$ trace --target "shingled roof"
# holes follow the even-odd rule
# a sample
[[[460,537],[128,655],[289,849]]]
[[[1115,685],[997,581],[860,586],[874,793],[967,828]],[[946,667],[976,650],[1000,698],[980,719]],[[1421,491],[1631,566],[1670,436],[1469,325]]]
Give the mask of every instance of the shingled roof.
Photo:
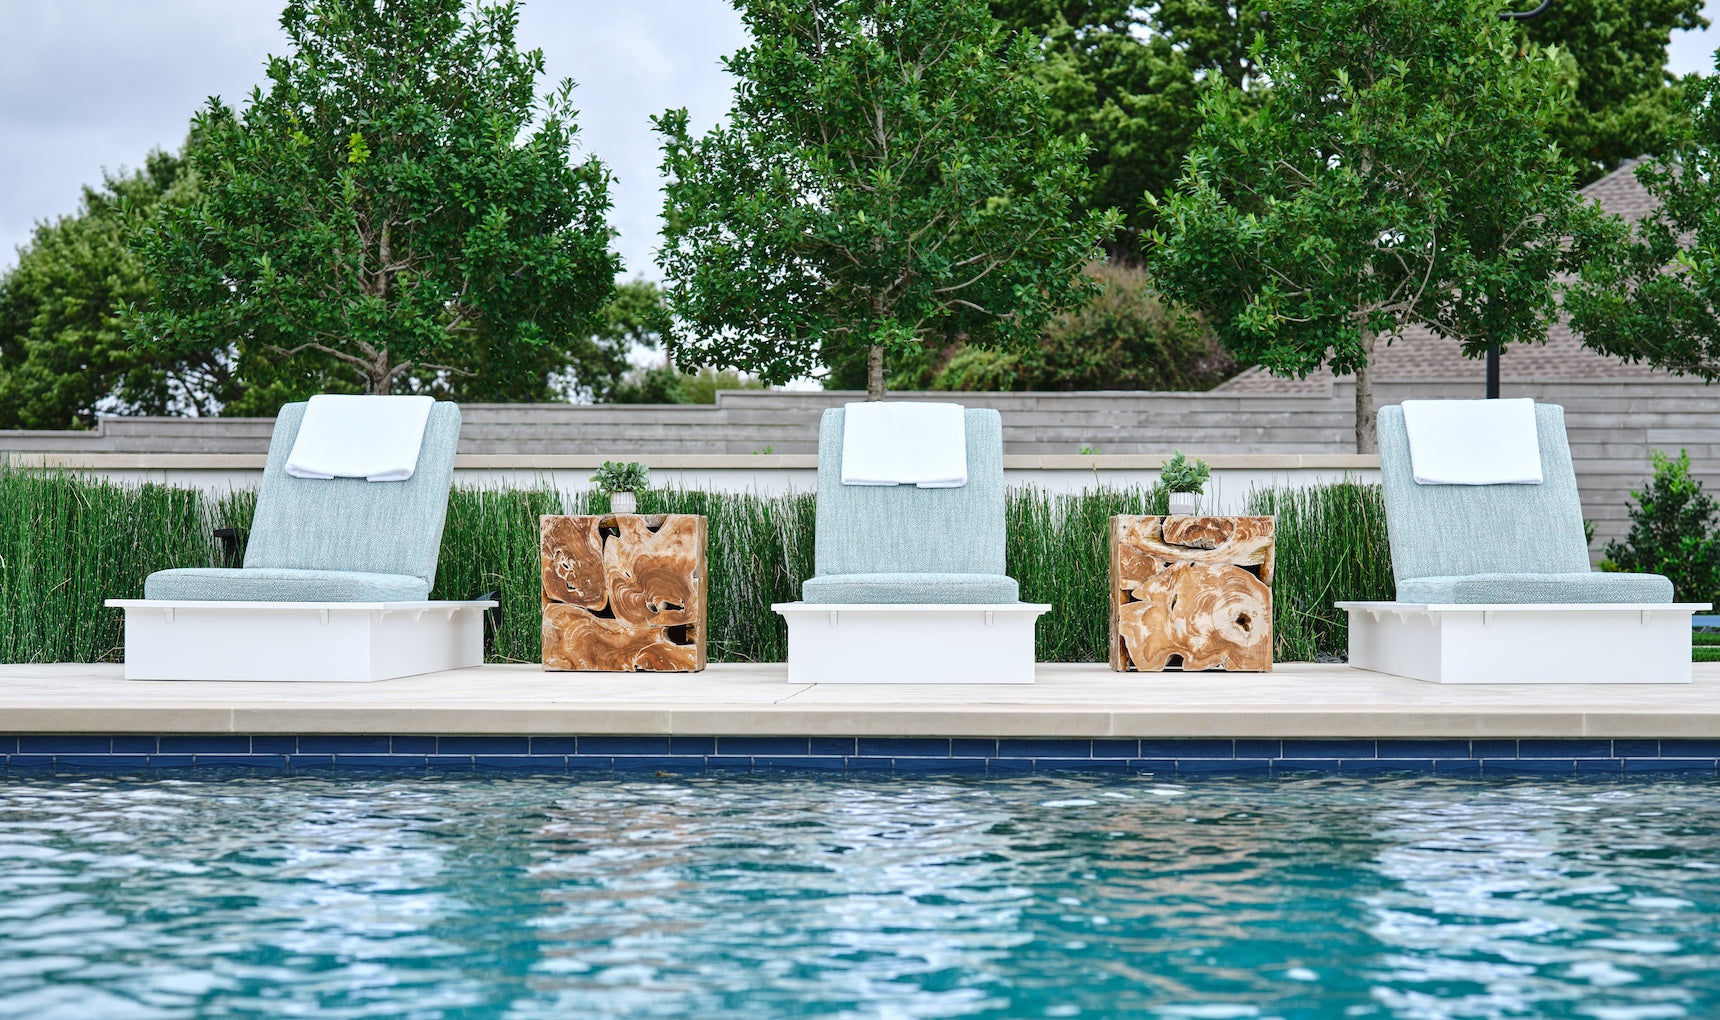
[[[1675,378],[1669,373],[1640,364],[1630,364],[1586,349],[1563,322],[1551,327],[1546,344],[1522,344],[1506,346],[1501,359],[1501,376],[1506,381],[1657,381]],[[1485,360],[1462,357],[1459,345],[1422,327],[1412,327],[1374,354],[1375,382],[1474,381],[1479,389],[1485,381]],[[1627,160],[1613,172],[1583,188],[1581,194],[1598,201],[1604,209],[1634,222],[1652,211],[1657,203],[1635,178],[1634,170],[1641,160]],[[1276,378],[1261,368],[1250,368],[1215,388],[1227,393],[1326,393],[1335,377],[1326,369],[1300,380]]]

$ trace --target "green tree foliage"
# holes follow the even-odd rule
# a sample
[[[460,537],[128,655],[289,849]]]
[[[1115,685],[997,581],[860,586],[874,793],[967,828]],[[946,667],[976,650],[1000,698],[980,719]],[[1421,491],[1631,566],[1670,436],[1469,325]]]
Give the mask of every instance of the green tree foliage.
[[[1256,100],[1227,83],[1209,91],[1201,104],[1206,123],[1174,193],[1164,200],[1149,248],[1149,267],[1164,294],[1201,310],[1232,354],[1281,374],[1302,376],[1323,366],[1356,374],[1356,440],[1358,453],[1376,448],[1370,364],[1377,340],[1418,324],[1481,354],[1489,344],[1542,340],[1556,308],[1555,276],[1580,264],[1567,238],[1590,236],[1601,214],[1574,194],[1571,168],[1549,141],[1546,128],[1566,96],[1557,56],[1543,50],[1521,56],[1491,0],[1276,0],[1267,7],[1274,33],[1271,49],[1256,49],[1261,70],[1275,85]]]
[[[1221,82],[1250,92],[1262,84],[1251,53],[1255,39],[1266,27],[1261,0],[1166,0],[1148,5],[1121,0],[992,0],[993,13],[1010,28],[1039,36],[1044,59],[1038,72],[1051,98],[1053,123],[1067,139],[1084,134],[1093,142],[1088,162],[1095,176],[1093,207],[1117,206],[1129,213],[1124,231],[1107,240],[1115,255],[1139,249],[1139,232],[1151,227],[1154,208],[1137,204],[1143,192],[1162,196],[1173,184],[1200,125],[1197,101],[1203,83]],[[1676,125],[1675,92],[1668,86],[1664,60],[1672,31],[1702,28],[1701,0],[1558,0],[1542,15],[1515,24],[1520,47],[1559,47],[1574,88],[1547,132],[1578,165],[1577,184],[1585,184],[1615,168],[1622,159],[1663,151],[1668,131]],[[1536,0],[1498,0],[1494,12],[1532,8]]]
[[[162,205],[184,206],[196,193],[196,183],[181,156],[154,151],[139,172],[107,175],[100,187],[85,187],[78,212],[37,226],[29,242],[20,249],[18,264],[0,278],[0,428],[58,429],[90,426],[97,411],[119,414],[214,414],[233,394],[230,360],[222,350],[197,350],[177,356],[139,350],[128,343],[115,314],[123,304],[147,304],[152,294],[140,262],[126,245],[129,232],[153,220]]]
[[[1229,6],[1174,0],[1149,8],[1124,0],[991,0],[992,14],[1012,32],[1029,32],[1038,39],[1041,58],[1035,73],[1047,95],[1052,126],[1059,135],[1075,144],[1084,138],[1091,144],[1086,159],[1094,180],[1091,194],[1079,209],[1119,208],[1125,212],[1124,230],[1105,239],[1113,255],[1128,257],[1138,249],[1138,233],[1149,221],[1138,200],[1144,192],[1162,193],[1175,179],[1197,128],[1198,73],[1223,63],[1232,51],[1245,53],[1254,29],[1245,18],[1239,27]],[[1227,21],[1227,47],[1213,46],[1209,39]]]
[[[237,348],[241,371],[258,362],[275,365],[286,382],[281,390],[346,388],[371,392],[440,391],[471,399],[533,398],[544,393],[546,369],[603,355],[589,348],[593,315],[609,297],[618,260],[609,249],[607,172],[596,160],[570,161],[576,133],[569,80],[540,100],[534,92],[543,54],[516,47],[517,6],[455,0],[290,0],[281,19],[292,54],[270,59],[268,91],[255,90],[242,114],[213,99],[196,121],[202,142],[191,154],[204,188],[198,201],[170,212],[140,240],[143,260],[159,291],[154,308],[136,308],[130,330],[139,343],[162,352]]]
[[[1070,214],[1090,185],[1080,148],[1055,134],[1033,74],[1033,40],[1024,35],[1007,40],[981,0],[736,0],[754,42],[725,61],[740,83],[728,122],[700,138],[690,135],[684,109],[655,119],[665,138],[666,224],[660,258],[682,336],[673,347],[683,365],[735,366],[774,384],[818,372],[826,360],[861,347],[868,353],[868,394],[883,396],[885,354],[957,339],[976,346],[1030,342],[1050,316],[1079,300],[1088,285],[1078,270],[1116,225],[1114,213]]]
[[[1578,165],[1577,184],[1584,185],[1614,169],[1625,159],[1663,151],[1680,124],[1677,95],[1666,71],[1666,53],[1673,31],[1703,29],[1702,0],[1557,0],[1542,15],[1520,22],[1522,36],[1533,46],[1557,46],[1570,60],[1575,79],[1574,94],[1549,127],[1549,134]]]
[[[1631,492],[1636,505],[1629,510],[1632,526],[1624,541],[1608,543],[1605,566],[1619,570],[1662,574],[1672,580],[1678,601],[1720,602],[1720,505],[1703,491],[1701,483],[1690,476],[1690,458],[1685,450],[1675,460],[1659,451],[1652,451],[1653,476],[1645,490]]]
[[[1720,378],[1720,176],[1720,75],[1691,78],[1684,83],[1684,106],[1690,127],[1673,152],[1636,168],[1637,177],[1659,204],[1625,236],[1622,229],[1612,244],[1599,249],[1584,269],[1582,281],[1566,299],[1573,326],[1587,346],[1607,354],[1712,381]]]
[[[955,345],[920,351],[892,366],[892,378],[897,388],[971,391],[1204,390],[1235,373],[1235,363],[1220,349],[1215,336],[1194,318],[1168,309],[1152,289],[1150,277],[1141,267],[1122,263],[1092,262],[1084,270],[1099,288],[1087,301],[1049,320],[1034,346],[1000,349]],[[853,358],[832,376],[838,385],[863,382],[863,365]]]

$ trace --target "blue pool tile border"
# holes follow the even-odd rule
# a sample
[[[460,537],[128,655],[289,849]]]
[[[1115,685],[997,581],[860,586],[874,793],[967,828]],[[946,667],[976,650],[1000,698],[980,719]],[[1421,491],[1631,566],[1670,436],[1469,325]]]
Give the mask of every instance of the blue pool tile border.
[[[1720,740],[1688,738],[1177,739],[770,736],[551,735],[108,734],[0,734],[0,767],[14,774],[157,771],[188,768],[243,768],[264,772],[373,771],[568,774],[822,773],[997,774],[1100,772],[1169,776],[1282,775],[1536,777],[1720,776]]]

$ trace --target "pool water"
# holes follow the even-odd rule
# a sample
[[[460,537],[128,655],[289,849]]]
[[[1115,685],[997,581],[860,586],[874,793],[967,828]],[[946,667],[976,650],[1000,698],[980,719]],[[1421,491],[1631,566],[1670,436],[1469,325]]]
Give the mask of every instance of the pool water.
[[[581,778],[185,775],[178,778],[26,777],[0,776],[0,1017],[122,1020],[129,1017],[886,1018],[1165,1017],[1169,1018],[1720,1017],[1720,784],[1307,779],[1164,782],[1149,778],[1029,777],[1018,779]]]

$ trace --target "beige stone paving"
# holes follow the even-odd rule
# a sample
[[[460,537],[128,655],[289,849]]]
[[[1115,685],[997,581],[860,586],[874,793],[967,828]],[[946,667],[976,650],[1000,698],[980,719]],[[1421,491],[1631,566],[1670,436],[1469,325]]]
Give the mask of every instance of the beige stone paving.
[[[699,674],[546,673],[534,665],[493,665],[369,684],[126,682],[117,664],[0,665],[0,732],[349,733],[610,733],[614,734],[1154,737],[1720,737],[1720,663],[1704,663],[1690,685],[1554,685],[1442,686],[1333,665],[1283,664],[1270,674],[1116,674],[1102,664],[1041,664],[1033,686],[909,685],[789,685],[782,664],[718,664]]]

